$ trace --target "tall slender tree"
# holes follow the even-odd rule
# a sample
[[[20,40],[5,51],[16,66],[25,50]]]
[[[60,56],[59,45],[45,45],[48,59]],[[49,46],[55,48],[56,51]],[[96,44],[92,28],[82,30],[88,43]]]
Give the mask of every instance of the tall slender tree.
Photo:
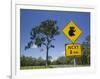
[[[30,40],[27,45],[26,47],[25,45],[25,50],[32,47],[34,44],[38,46],[39,47],[41,47],[43,44],[45,46],[46,52],[46,64],[45,65],[47,68],[48,64],[48,56],[49,50],[50,48],[54,48],[55,47],[52,43],[53,40],[55,40],[54,36],[55,38],[55,36],[60,34],[58,27],[56,24],[58,23],[54,20],[48,19],[50,20],[46,20],[40,23],[40,25],[33,27],[30,33],[30,37],[31,35]]]

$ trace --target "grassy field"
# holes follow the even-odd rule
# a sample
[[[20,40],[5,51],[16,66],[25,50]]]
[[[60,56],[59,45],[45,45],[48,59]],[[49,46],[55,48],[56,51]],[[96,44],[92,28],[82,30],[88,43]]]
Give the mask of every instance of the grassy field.
[[[39,69],[52,68],[56,68],[56,66],[55,65],[51,65],[47,67],[43,66],[27,66],[21,67],[21,70],[28,69]]]
[[[53,68],[64,68],[73,67],[75,66],[71,65],[49,65],[48,67],[42,66],[25,66],[20,68],[21,70],[32,69],[40,69]],[[76,65],[75,67],[88,67],[90,65]]]

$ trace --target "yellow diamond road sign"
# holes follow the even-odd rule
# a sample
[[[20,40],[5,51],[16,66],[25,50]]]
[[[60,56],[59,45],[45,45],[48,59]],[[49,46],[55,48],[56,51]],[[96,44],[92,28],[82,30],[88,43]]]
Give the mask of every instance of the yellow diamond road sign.
[[[72,21],[71,21],[64,27],[63,32],[66,36],[68,39],[69,37],[69,41],[70,39],[73,44],[81,34],[82,32],[80,28]]]
[[[79,44],[66,44],[65,47],[65,56],[81,56],[81,45]]]

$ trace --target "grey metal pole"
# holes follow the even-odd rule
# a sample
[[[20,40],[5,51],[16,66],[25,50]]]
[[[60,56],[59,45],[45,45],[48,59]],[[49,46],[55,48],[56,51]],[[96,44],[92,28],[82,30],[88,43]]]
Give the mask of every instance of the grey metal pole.
[[[74,68],[76,65],[76,61],[74,56]]]

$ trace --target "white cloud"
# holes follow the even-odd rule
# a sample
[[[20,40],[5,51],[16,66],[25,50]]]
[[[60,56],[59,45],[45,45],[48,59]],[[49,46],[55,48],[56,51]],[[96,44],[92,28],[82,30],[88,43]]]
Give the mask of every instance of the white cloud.
[[[30,48],[37,48],[37,45],[33,44],[34,45]]]
[[[65,51],[62,51],[61,54],[61,56],[65,56]]]

